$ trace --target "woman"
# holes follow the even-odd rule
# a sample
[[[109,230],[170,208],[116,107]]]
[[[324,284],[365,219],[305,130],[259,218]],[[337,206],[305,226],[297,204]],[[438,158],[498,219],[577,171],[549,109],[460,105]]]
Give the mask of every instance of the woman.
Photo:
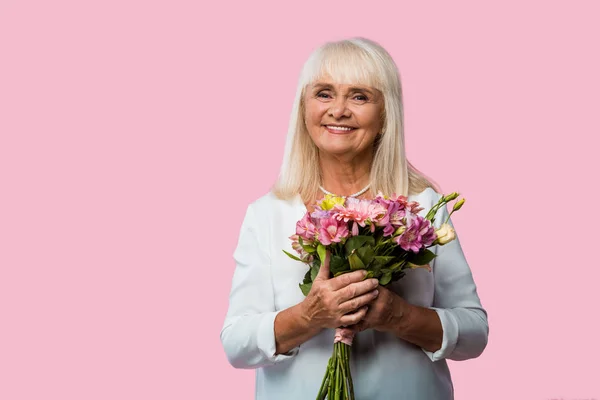
[[[444,246],[430,248],[438,255],[431,263],[432,273],[422,269],[410,270],[404,278],[383,288],[375,279],[366,279],[360,270],[330,279],[328,264],[324,264],[308,295],[304,297],[298,286],[306,271],[306,266],[287,257],[281,249],[292,251],[289,236],[295,233],[295,224],[324,193],[371,199],[377,192],[402,194],[420,203],[425,214],[441,195],[406,159],[404,146],[402,92],[397,67],[388,53],[375,42],[362,38],[326,43],[312,53],[302,71],[292,114],[281,172],[273,190],[248,206],[234,255],[236,265],[230,295],[229,307],[221,334],[221,340],[229,361],[234,367],[256,369],[256,399],[310,399],[316,397],[332,350],[335,327],[350,326],[356,332],[351,363],[356,399],[453,399],[453,388],[446,359],[463,360],[480,356],[487,343],[488,331],[487,314],[481,305],[470,269],[457,239]],[[435,222],[436,229],[448,215],[444,206]]]

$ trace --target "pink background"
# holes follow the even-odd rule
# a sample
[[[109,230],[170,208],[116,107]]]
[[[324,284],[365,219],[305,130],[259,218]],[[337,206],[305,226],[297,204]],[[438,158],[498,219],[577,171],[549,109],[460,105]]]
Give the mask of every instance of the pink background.
[[[599,358],[597,233],[599,224],[597,191],[600,79],[598,1],[420,2],[302,1],[293,7],[287,2],[111,1],[51,1],[1,0],[0,7],[0,399],[253,399],[254,371],[234,370],[227,362],[219,340],[234,265],[232,256],[246,204],[266,193],[277,175],[298,75],[309,52],[325,41],[360,35],[380,42],[397,60],[404,86],[408,159],[448,191],[459,190],[468,201],[454,221],[489,316],[490,332],[488,349],[478,359],[450,363],[457,399],[600,399],[597,364]]]

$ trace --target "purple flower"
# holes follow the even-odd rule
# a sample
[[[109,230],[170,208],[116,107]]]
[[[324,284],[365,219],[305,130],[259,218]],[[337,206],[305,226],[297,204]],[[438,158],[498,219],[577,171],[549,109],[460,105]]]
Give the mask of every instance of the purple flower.
[[[400,247],[406,251],[411,251],[418,253],[423,248],[430,246],[436,238],[435,230],[430,221],[418,215],[417,215],[412,218],[410,223],[405,231],[393,239]]]

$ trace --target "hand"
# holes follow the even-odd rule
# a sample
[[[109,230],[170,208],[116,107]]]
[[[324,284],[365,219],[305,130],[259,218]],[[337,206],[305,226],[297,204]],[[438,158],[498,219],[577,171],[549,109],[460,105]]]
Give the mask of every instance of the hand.
[[[330,272],[329,267],[330,254],[328,250],[325,259],[321,265],[318,275],[314,280],[310,292],[302,303],[302,315],[312,324],[321,328],[336,328],[355,324],[363,318],[367,311],[366,305],[372,301],[378,296],[377,290],[378,282],[377,278],[365,280],[366,271],[362,270],[343,274],[333,278],[329,279]]]
[[[384,332],[394,331],[399,320],[407,317],[411,310],[412,306],[401,297],[394,292],[382,286],[378,286],[379,294],[368,306],[368,310],[364,318],[358,323],[350,328],[355,332],[360,332],[369,328]]]

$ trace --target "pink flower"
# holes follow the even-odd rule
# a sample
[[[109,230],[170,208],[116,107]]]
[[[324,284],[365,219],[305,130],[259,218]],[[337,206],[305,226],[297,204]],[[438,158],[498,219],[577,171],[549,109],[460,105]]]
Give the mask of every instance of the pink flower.
[[[349,233],[347,223],[339,220],[332,216],[327,219],[322,219],[320,227],[318,230],[318,240],[324,245],[328,245],[334,242],[340,242],[344,238],[348,237]]]
[[[365,226],[367,222],[371,222],[375,223],[386,216],[387,210],[383,205],[369,200],[361,200],[353,198],[347,198],[345,206],[335,205],[336,217],[338,220],[347,222],[350,221],[356,221],[361,227]]]
[[[309,241],[314,239],[316,231],[316,228],[311,217],[310,217],[309,213],[306,213],[301,220],[298,221],[296,225],[296,234],[300,236],[304,240]]]
[[[430,246],[436,238],[435,230],[430,221],[418,215],[413,218],[406,230],[400,235],[394,238],[394,241],[403,249],[407,251],[411,250],[417,254],[422,248]]]
[[[293,235],[288,238],[292,240],[292,248],[299,254],[301,259],[306,262],[308,262],[312,261],[313,257],[312,255],[305,250],[299,242],[299,235],[295,234]],[[313,244],[311,243],[303,242],[306,245]]]
[[[425,208],[419,207],[419,203],[415,201],[411,201],[406,204],[406,207],[407,211],[412,213],[416,214],[424,209]]]

